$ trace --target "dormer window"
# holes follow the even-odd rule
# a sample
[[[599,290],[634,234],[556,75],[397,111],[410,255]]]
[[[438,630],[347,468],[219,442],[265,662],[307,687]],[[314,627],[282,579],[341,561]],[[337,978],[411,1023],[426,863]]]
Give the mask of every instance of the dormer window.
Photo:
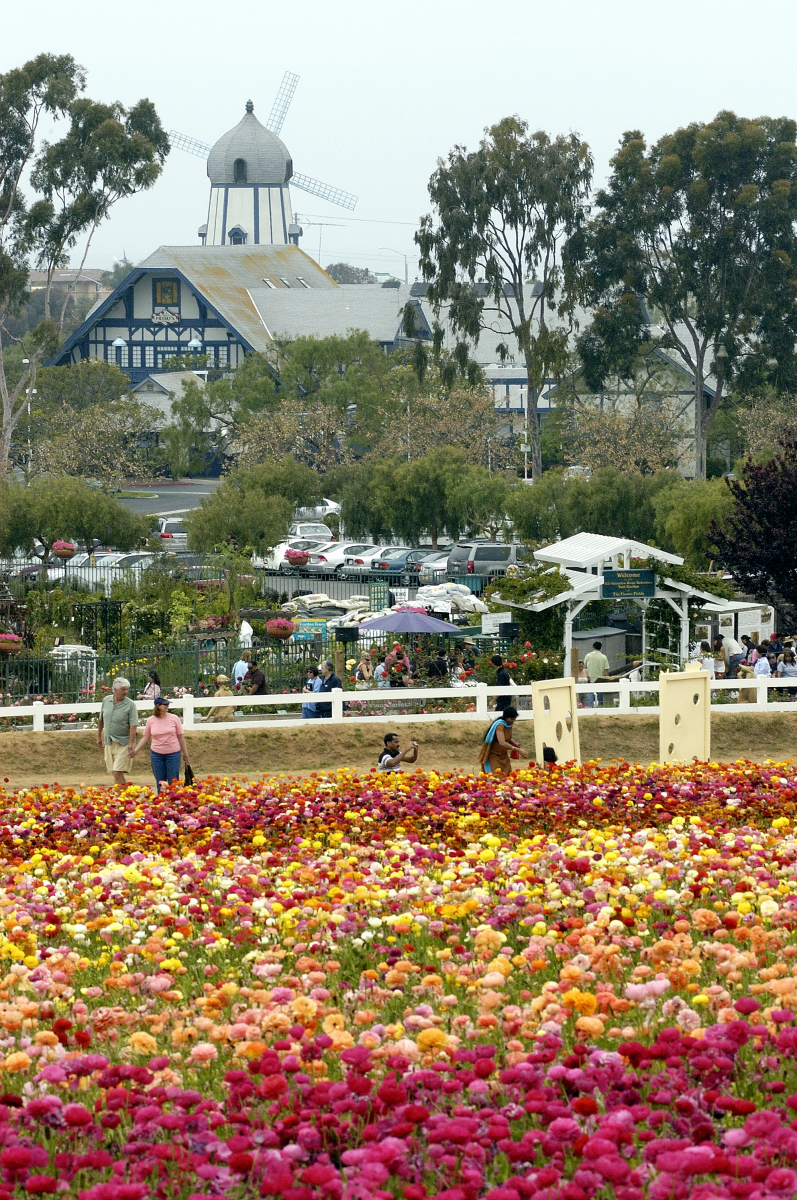
[[[244,184],[247,183],[247,165],[244,159],[239,158],[234,161],[233,167],[234,183]]]
[[[247,234],[240,226],[234,226],[229,232],[229,243],[232,245],[242,245],[246,243]]]

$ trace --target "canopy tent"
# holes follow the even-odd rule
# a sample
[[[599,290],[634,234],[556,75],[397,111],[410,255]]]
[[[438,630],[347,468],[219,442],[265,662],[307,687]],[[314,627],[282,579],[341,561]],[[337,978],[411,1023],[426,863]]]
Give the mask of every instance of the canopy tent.
[[[524,603],[510,602],[493,593],[492,599],[508,607],[533,612],[541,612],[561,604],[566,606],[564,628],[565,651],[563,668],[566,674],[571,670],[573,619],[592,601],[605,599],[603,590],[607,572],[629,572],[632,559],[653,559],[665,565],[682,565],[684,559],[635,540],[588,533],[581,533],[535,551],[533,556],[540,562],[558,566],[568,578],[570,588],[552,597]],[[675,611],[680,623],[679,657],[683,667],[689,657],[689,603],[692,598],[714,604],[723,604],[720,597],[656,573],[655,582],[643,593],[635,594],[631,591],[624,593],[623,598],[634,601],[642,609],[642,659],[646,658],[646,613],[651,600],[663,600]]]
[[[422,612],[411,610],[400,610],[359,625],[360,632],[377,631],[426,634],[453,634],[458,632],[458,627],[448,622],[434,618]]]

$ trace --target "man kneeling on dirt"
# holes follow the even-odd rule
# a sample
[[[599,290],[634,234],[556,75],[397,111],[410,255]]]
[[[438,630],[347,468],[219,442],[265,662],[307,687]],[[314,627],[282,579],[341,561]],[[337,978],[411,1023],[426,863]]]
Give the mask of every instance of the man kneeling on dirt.
[[[395,733],[389,733],[384,736],[384,748],[379,757],[378,764],[378,770],[389,772],[396,772],[400,770],[400,764],[404,762],[411,764],[417,761],[419,743],[413,740],[409,749],[401,752],[399,742],[399,735]]]

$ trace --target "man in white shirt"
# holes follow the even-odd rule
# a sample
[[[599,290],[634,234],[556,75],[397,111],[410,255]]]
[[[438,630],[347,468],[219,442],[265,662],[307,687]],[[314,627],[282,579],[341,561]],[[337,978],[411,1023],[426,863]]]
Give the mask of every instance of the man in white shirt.
[[[250,623],[244,618],[242,618],[239,634],[239,645],[244,648],[251,648],[254,630]]]
[[[726,664],[726,673],[729,678],[735,677],[738,671],[738,667],[744,656],[743,648],[736,639],[727,635],[714,638],[714,648],[715,654],[721,652]]]
[[[237,693],[241,692],[244,680],[249,670],[251,662],[251,655],[250,651],[244,651],[234,665],[232,669],[232,674],[233,690]]]
[[[771,668],[768,658],[765,653],[760,653],[754,665],[754,676],[771,677]]]
[[[609,674],[610,668],[609,660],[602,651],[602,645],[601,641],[594,641],[592,650],[584,657],[584,667],[592,684]],[[598,707],[603,705],[603,693],[598,693],[597,698]]]

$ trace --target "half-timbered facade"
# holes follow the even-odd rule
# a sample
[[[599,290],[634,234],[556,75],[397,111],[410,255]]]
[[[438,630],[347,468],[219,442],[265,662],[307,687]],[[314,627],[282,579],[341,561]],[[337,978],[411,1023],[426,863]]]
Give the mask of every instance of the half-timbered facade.
[[[208,367],[236,369],[247,352],[265,350],[274,337],[259,312],[252,293],[298,290],[304,292],[319,290],[338,291],[338,285],[296,245],[246,245],[162,247],[132,271],[112,294],[98,303],[51,361],[51,365],[68,365],[89,357],[117,364],[129,374],[134,384],[167,367],[171,358],[183,355],[207,355]]]

